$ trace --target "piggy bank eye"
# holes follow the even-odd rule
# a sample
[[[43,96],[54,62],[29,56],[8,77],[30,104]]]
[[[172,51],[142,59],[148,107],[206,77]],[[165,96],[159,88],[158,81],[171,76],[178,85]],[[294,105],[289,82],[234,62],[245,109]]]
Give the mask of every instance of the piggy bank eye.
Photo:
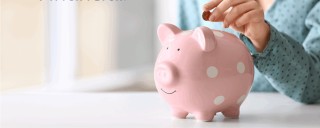
[[[180,48],[178,48],[177,51],[180,51]]]
[[[166,49],[168,50],[168,46]]]

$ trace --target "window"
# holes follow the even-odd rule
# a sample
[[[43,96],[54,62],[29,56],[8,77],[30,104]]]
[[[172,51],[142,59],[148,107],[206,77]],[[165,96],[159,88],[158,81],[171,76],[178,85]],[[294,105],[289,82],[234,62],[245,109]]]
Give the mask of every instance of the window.
[[[27,85],[34,85],[43,84],[45,80],[45,67],[46,63],[45,54],[45,48],[46,46],[44,42],[47,40],[46,23],[46,16],[47,12],[46,8],[46,4],[35,0],[1,0],[0,6],[1,14],[1,24],[0,28],[1,32],[1,43],[0,47],[1,49],[0,53],[1,61],[0,59],[1,71],[0,78],[1,90],[20,87]]]
[[[92,90],[96,91],[113,90],[120,90],[132,86],[141,90],[153,88],[153,66],[159,47],[156,34],[156,29],[158,24],[164,22],[175,22],[175,14],[171,12],[175,9],[175,1],[163,0],[159,1],[141,0],[109,1],[77,1],[59,0],[55,1],[45,0],[40,1],[30,0],[2,0],[1,3],[1,72],[1,85],[2,89],[21,87],[27,87],[31,85],[40,85],[49,89],[68,90]],[[171,6],[171,9],[166,9]]]

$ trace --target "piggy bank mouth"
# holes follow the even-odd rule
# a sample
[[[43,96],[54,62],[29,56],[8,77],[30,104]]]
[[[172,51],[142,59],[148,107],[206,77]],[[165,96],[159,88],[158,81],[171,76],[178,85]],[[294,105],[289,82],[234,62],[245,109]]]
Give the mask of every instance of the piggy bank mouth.
[[[167,94],[172,94],[176,92],[176,90],[172,91],[173,92],[168,92],[164,90],[161,88],[161,91]]]

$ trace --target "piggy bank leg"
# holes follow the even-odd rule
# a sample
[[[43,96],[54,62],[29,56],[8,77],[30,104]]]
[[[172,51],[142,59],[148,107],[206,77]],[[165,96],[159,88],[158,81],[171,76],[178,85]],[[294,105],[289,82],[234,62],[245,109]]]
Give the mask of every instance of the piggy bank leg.
[[[194,113],[196,119],[200,121],[203,121],[208,122],[212,121],[215,115],[215,112],[209,112],[205,111],[207,112],[202,112]]]
[[[239,111],[240,107],[241,106],[233,106],[231,107],[230,107],[223,111],[222,112],[225,117],[232,118],[239,118],[240,110]]]
[[[188,114],[188,112],[180,110],[181,109],[173,109],[173,115],[175,118],[184,119],[185,119]]]

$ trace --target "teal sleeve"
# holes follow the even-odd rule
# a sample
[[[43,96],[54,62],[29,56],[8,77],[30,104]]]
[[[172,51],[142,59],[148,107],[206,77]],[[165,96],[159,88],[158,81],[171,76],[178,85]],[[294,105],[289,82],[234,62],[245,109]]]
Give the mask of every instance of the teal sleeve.
[[[303,42],[299,42],[295,40],[287,35],[277,30],[276,28],[269,24],[270,26],[270,37],[268,43],[266,47],[262,53],[257,52],[254,48],[249,38],[243,35],[240,35],[240,39],[245,43],[252,54],[254,58],[254,63],[256,67],[267,79],[274,88],[281,93],[288,96],[296,101],[308,104],[317,102],[320,98],[320,2],[318,2],[308,14],[305,23],[306,27],[309,29],[309,33]]]
[[[199,9],[198,8],[198,1],[196,0],[179,0],[178,15],[179,16],[178,21],[178,26],[183,30],[188,30],[193,29],[199,26],[200,26],[200,21],[199,14],[197,13]]]

